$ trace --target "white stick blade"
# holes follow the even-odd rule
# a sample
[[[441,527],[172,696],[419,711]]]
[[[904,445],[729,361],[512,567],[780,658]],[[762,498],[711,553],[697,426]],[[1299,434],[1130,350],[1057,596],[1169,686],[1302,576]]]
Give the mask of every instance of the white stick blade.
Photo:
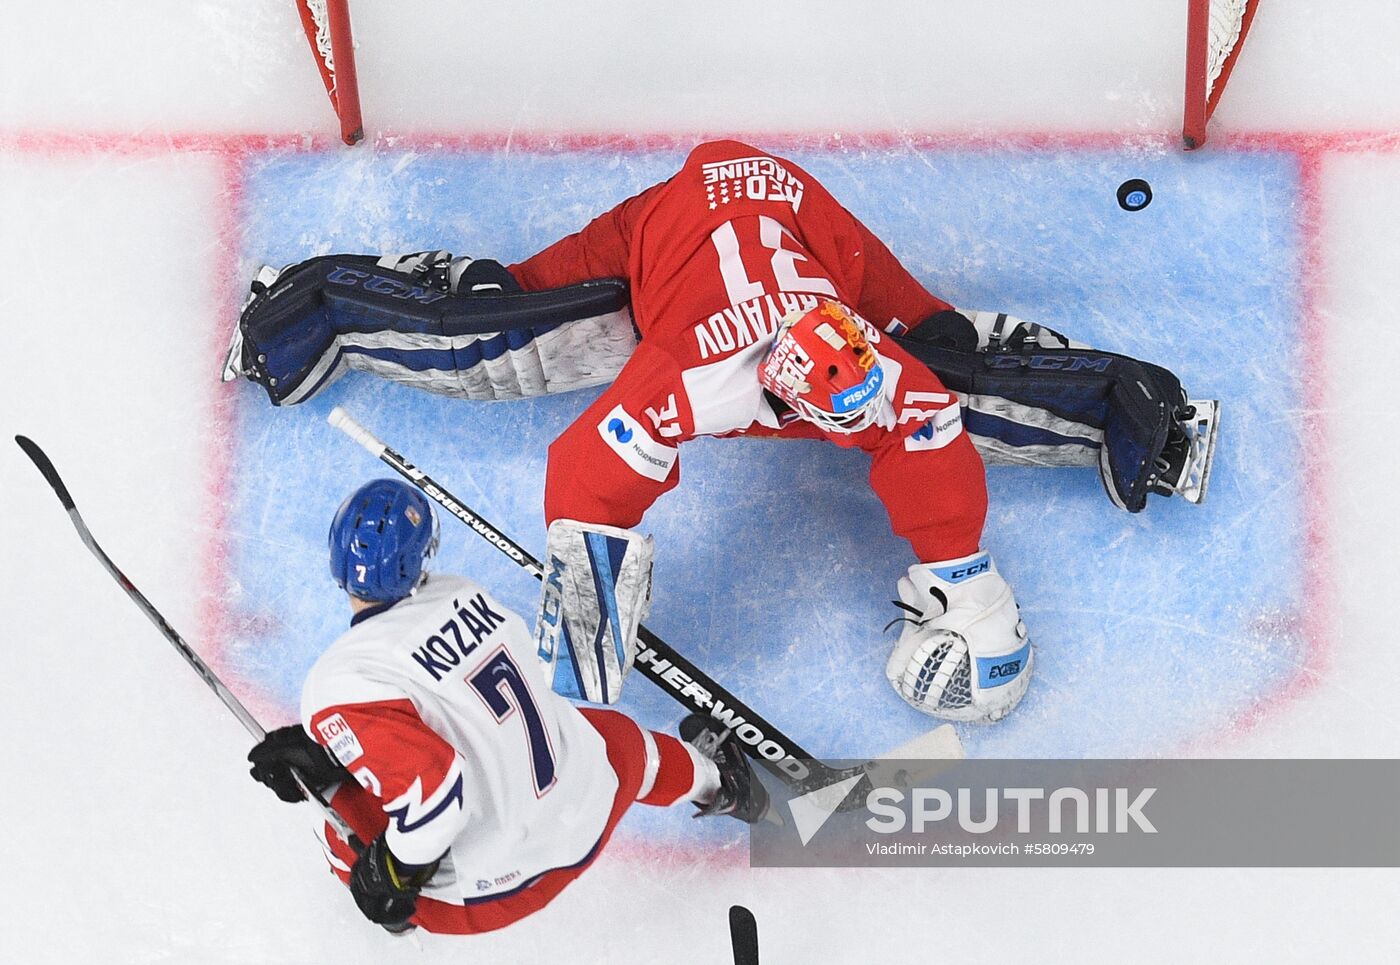
[[[875,785],[908,788],[926,785],[965,758],[964,747],[952,725],[945,724],[910,740],[875,759],[869,767],[870,778]]]
[[[945,724],[918,736],[882,755],[877,759],[892,760],[960,760],[965,758],[965,752],[961,740],[952,725]]]

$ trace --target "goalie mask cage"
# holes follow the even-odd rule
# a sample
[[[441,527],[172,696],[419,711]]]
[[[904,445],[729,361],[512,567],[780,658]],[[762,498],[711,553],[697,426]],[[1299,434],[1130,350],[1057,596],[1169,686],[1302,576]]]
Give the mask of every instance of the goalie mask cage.
[[[1200,147],[1206,141],[1206,127],[1224,89],[1247,34],[1260,0],[1189,0],[1183,135],[1184,146],[1188,151]]]
[[[355,68],[354,51],[347,0],[296,0],[298,12],[332,106],[340,120],[341,139],[351,146],[364,138]]]

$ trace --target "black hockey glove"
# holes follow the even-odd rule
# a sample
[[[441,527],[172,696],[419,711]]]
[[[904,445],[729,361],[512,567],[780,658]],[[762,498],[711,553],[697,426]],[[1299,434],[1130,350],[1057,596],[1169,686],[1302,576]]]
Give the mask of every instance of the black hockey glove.
[[[426,865],[413,865],[402,862],[393,856],[382,833],[358,856],[351,873],[350,888],[357,905],[366,918],[392,932],[408,930],[421,889],[437,869],[441,858]]]
[[[945,310],[928,316],[901,338],[933,345],[951,350],[969,353],[977,351],[979,342],[978,334],[971,320],[957,310]]]
[[[292,803],[304,800],[304,796],[292,775],[292,769],[296,770],[309,787],[318,793],[330,785],[348,779],[350,774],[325,748],[313,740],[300,725],[292,725],[271,731],[248,753],[248,760],[253,764],[249,774],[257,781],[271,788],[281,800]]]

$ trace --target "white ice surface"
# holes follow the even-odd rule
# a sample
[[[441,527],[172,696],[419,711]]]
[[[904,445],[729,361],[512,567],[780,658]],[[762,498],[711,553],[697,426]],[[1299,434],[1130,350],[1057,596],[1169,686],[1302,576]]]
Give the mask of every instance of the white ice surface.
[[[22,962],[700,961],[725,962],[724,908],[740,901],[758,913],[766,962],[878,961],[909,955],[936,961],[1393,961],[1400,944],[1395,871],[1142,871],[750,872],[731,854],[710,865],[649,864],[624,851],[609,854],[541,916],[499,935],[469,940],[425,940],[422,954],[367,927],[323,869],[301,821],[242,774],[243,734],[81,547],[57,504],[7,437],[29,433],[53,454],[99,540],[177,626],[199,633],[213,526],[205,517],[211,443],[210,384],[230,315],[219,158],[209,153],[111,150],[110,135],[328,132],[331,118],[288,0],[90,3],[22,4],[0,15],[0,256],[9,271],[0,302],[0,494],[0,573],[9,657],[0,687],[1,765],[8,778],[0,866],[0,960]],[[1180,118],[1181,2],[797,3],[452,5],[361,0],[354,6],[366,116],[371,130],[547,134],[559,132],[1174,132]],[[1335,592],[1306,602],[1325,614],[1327,647],[1308,684],[1247,729],[1204,742],[1193,754],[1393,757],[1400,753],[1392,596],[1400,576],[1395,515],[1397,406],[1388,348],[1400,262],[1400,162],[1393,139],[1400,122],[1400,8],[1386,0],[1269,0],[1262,12],[1211,132],[1390,133],[1373,151],[1321,156],[1322,263],[1314,299],[1325,335],[1326,379],[1314,400],[1328,430],[1319,436]],[[51,153],[14,145],[10,135],[77,135],[78,148]]]

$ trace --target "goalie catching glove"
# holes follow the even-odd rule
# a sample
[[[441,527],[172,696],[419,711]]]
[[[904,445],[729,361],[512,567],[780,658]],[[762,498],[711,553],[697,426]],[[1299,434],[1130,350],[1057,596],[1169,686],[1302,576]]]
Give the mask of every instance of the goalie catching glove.
[[[541,602],[535,628],[540,658],[549,665],[553,689],[562,696],[610,705],[619,699],[623,680],[634,664],[637,629],[649,611],[654,540],[630,530],[561,519],[549,525]]]
[[[967,558],[915,565],[898,583],[899,606],[911,614],[885,667],[888,680],[904,700],[922,712],[948,720],[990,723],[1001,719],[1013,709],[1027,691],[1033,665],[1033,650],[1010,588],[996,570],[988,553],[982,551]]]

